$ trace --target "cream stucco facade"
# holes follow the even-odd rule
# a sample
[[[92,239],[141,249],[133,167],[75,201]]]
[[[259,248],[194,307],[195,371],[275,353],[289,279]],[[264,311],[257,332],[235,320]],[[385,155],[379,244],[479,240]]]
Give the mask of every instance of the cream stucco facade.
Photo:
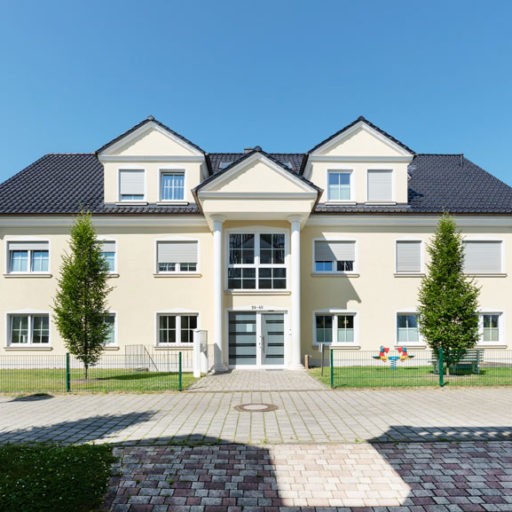
[[[313,354],[322,343],[352,350],[376,350],[381,345],[426,348],[414,323],[419,285],[428,263],[426,247],[433,234],[440,214],[379,213],[324,213],[315,210],[317,204],[408,205],[408,167],[415,154],[362,121],[309,153],[302,174],[291,171],[270,156],[256,149],[212,175],[208,169],[207,155],[152,120],[115,141],[97,154],[104,171],[104,204],[136,208],[128,214],[92,214],[99,239],[115,246],[110,280],[109,310],[115,318],[113,336],[106,350],[123,352],[128,345],[143,345],[158,350],[191,350],[190,331],[206,330],[212,356],[209,366],[219,371],[229,367],[300,367],[306,354]],[[0,266],[2,270],[0,298],[0,353],[65,353],[65,348],[51,315],[62,255],[68,250],[69,230],[74,218],[73,214],[0,215]],[[496,268],[474,273],[481,290],[480,307],[491,326],[481,343],[492,348],[509,348],[508,334],[512,329],[510,300],[512,257],[512,218],[508,215],[454,215],[465,240],[497,254]],[[120,196],[120,170],[143,170],[143,198],[127,199]],[[137,213],[137,207],[197,205],[198,210],[186,213]],[[389,195],[376,201],[369,199],[370,170],[385,171],[378,185]],[[33,331],[36,317],[48,317],[48,335],[37,338]],[[186,260],[163,256],[163,249],[175,251],[184,247],[196,252]],[[39,271],[30,270],[31,259],[42,255],[49,258]],[[161,187],[183,187],[183,191],[163,200]],[[402,249],[413,250],[405,264],[397,256]],[[173,177],[166,184],[161,175],[169,170]],[[331,171],[339,181],[329,181]]]

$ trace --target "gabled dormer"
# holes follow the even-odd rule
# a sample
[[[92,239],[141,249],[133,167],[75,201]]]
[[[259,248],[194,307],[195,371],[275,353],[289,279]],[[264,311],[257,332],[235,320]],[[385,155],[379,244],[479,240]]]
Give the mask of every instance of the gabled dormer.
[[[414,156],[414,151],[364,118],[360,117],[355,121],[317,145],[308,152],[308,159],[303,175],[324,190],[320,202],[334,204],[407,204],[408,178],[407,168]]]
[[[208,174],[203,150],[152,117],[148,118],[105,145],[96,152],[99,160],[104,165],[104,203],[125,204],[182,204],[195,203],[192,191]]]

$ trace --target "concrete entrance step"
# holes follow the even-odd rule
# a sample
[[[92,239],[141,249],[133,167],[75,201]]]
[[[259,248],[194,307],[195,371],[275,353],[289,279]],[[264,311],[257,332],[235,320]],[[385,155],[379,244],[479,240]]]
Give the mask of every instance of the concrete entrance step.
[[[317,391],[326,390],[325,386],[313,378],[309,376],[306,370],[232,370],[228,372],[210,375],[202,378],[187,390],[187,392],[221,392],[254,391]]]

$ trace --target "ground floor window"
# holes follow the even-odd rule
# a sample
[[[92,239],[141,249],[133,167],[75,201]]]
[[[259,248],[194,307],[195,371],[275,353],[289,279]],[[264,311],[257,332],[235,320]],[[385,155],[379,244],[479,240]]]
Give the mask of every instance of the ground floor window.
[[[418,319],[418,315],[415,313],[398,313],[397,316],[397,344],[406,343],[417,343],[420,341],[419,336]]]
[[[8,323],[9,327],[8,334],[8,341],[9,345],[45,345],[49,344],[49,314],[13,314],[8,316]]]
[[[355,315],[351,313],[325,314],[321,313],[315,315],[315,340],[317,344],[326,343],[352,343],[355,341],[354,330],[354,323]]]
[[[193,334],[197,327],[197,314],[158,314],[158,344],[163,345],[167,344],[186,343],[193,343]]]
[[[105,321],[108,327],[107,335],[105,339],[104,346],[112,346],[116,345],[115,326],[116,318],[116,314],[110,313],[105,317]]]
[[[501,313],[482,313],[479,318],[480,320],[480,334],[481,332],[480,340],[483,342],[493,342],[497,343],[500,342],[500,333]]]

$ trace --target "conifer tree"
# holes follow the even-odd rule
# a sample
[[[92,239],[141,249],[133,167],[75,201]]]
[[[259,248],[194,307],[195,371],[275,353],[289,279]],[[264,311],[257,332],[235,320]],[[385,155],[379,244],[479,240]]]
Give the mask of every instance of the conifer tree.
[[[59,331],[69,352],[84,364],[85,376],[87,380],[89,367],[97,363],[102,353],[109,328],[105,320],[108,313],[106,309],[106,300],[111,288],[107,286],[108,265],[103,257],[92,223],[91,214],[82,212],[77,218],[71,230],[70,254],[65,254],[63,258],[57,292],[54,302],[54,317]]]
[[[434,353],[438,356],[440,347],[443,349],[443,356],[447,367],[459,361],[466,351],[474,346],[479,337],[478,328],[478,303],[479,289],[469,277],[464,274],[464,254],[461,234],[457,232],[455,222],[449,215],[445,214],[440,220],[434,237],[427,249],[431,259],[426,275],[423,279],[419,293],[419,325],[421,333]]]

